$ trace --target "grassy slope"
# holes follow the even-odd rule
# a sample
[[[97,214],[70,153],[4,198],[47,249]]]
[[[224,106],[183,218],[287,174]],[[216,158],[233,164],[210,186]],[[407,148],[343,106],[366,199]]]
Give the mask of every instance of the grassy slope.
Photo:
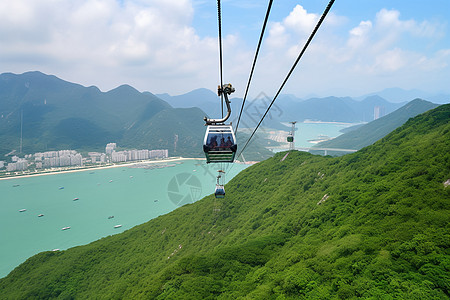
[[[397,299],[448,299],[450,291],[450,227],[450,188],[442,185],[450,176],[450,105],[444,105],[413,119],[378,142],[356,153],[337,158],[314,156],[307,153],[293,152],[281,163],[284,152],[243,171],[226,186],[227,194],[225,199],[217,201],[211,196],[117,235],[65,251],[41,253],[29,259],[0,281],[2,298],[89,298],[226,299],[246,297],[251,298],[309,298],[326,299],[355,297]],[[222,210],[214,212],[215,206]]]

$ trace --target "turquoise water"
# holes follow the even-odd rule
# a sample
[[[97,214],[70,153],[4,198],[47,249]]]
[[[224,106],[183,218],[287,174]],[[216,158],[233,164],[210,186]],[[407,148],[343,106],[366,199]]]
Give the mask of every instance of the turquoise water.
[[[179,162],[158,163],[159,168],[150,169],[125,167],[84,171],[80,172],[48,175],[35,177],[0,180],[0,277],[6,276],[11,270],[31,256],[42,251],[57,249],[66,249],[74,246],[86,244],[106,236],[118,233],[156,217],[169,212],[186,203],[194,202],[214,192],[218,166],[213,164],[207,165],[204,160],[186,160]],[[229,180],[246,167],[246,165],[236,164],[231,168],[225,163],[226,179]],[[123,225],[119,228],[113,228],[117,225]],[[62,230],[63,226],[71,229]],[[45,216],[38,217],[39,213]],[[23,208],[27,211],[20,212]]]
[[[295,134],[295,139],[294,139],[296,147],[311,147],[316,144],[309,142],[307,141],[317,139],[321,135],[329,136],[330,138],[334,138],[342,134],[340,130],[357,124],[343,123],[297,123],[296,126],[297,130]]]

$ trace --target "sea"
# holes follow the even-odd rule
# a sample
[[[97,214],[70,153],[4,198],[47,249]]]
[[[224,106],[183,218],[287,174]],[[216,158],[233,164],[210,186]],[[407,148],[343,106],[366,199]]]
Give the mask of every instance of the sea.
[[[75,246],[87,244],[103,237],[119,233],[157,217],[168,213],[185,204],[194,202],[214,192],[218,171],[221,167],[226,172],[220,183],[225,183],[249,165],[242,164],[206,164],[205,160],[194,159],[127,166],[39,176],[23,178],[18,177],[0,181],[0,277],[4,277],[17,266],[30,257],[42,251],[63,250]]]
[[[296,147],[313,147],[319,140],[324,139],[330,139],[335,138],[342,134],[341,130],[345,128],[359,124],[361,123],[352,123],[330,122],[303,122],[299,123],[296,123],[296,130],[294,138],[295,143]]]

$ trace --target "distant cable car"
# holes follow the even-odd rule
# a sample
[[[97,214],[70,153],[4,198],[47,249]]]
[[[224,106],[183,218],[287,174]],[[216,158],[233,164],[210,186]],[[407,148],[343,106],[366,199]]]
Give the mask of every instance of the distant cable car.
[[[215,197],[218,198],[224,198],[225,196],[225,190],[223,185],[216,185],[215,192]]]
[[[219,85],[218,92],[218,96],[224,95],[225,101],[227,108],[227,115],[222,119],[212,119],[204,118],[207,128],[203,144],[203,148],[206,157],[207,163],[233,163],[237,149],[236,139],[231,124],[225,124],[225,121],[231,116],[231,111],[230,102],[227,96],[236,90],[229,84],[225,84],[222,89]]]
[[[224,186],[220,181],[220,180],[222,177],[222,175],[220,173],[226,173],[222,170],[217,171],[219,172],[220,175],[217,176],[217,182],[215,190],[215,197],[218,198],[224,198],[225,196],[225,191]]]
[[[287,141],[289,144],[289,150],[294,150],[295,148],[294,139],[295,129],[295,125],[297,122],[298,121],[289,122],[293,125],[292,126],[291,131],[289,133],[287,137]]]

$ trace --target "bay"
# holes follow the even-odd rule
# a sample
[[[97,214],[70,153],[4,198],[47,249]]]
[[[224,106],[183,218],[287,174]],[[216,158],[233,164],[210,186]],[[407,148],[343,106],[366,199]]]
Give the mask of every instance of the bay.
[[[340,130],[357,124],[348,123],[328,122],[304,122],[298,123],[296,125],[295,139],[294,139],[296,147],[313,147],[316,143],[310,141],[319,139],[323,136],[326,136],[330,138],[335,138],[342,134]]]
[[[94,241],[106,236],[116,234],[154,218],[167,213],[187,203],[192,203],[214,192],[217,171],[220,167],[225,168],[227,182],[248,166],[241,164],[207,165],[204,160],[183,160],[175,162],[162,162],[129,166],[23,178],[13,178],[0,181],[0,277],[4,277],[18,265],[33,255],[40,252],[58,249],[62,250]],[[65,227],[70,229],[61,230]]]

